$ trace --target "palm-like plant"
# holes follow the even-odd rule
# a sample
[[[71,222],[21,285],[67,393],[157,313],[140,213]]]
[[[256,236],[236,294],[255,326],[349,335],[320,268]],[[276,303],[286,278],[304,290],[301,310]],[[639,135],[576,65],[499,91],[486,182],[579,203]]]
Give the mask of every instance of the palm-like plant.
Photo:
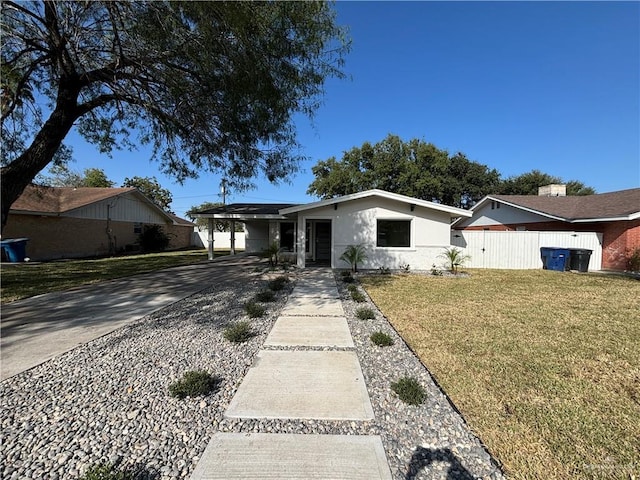
[[[365,246],[361,244],[357,245],[351,245],[347,246],[345,250],[341,256],[340,255],[340,260],[344,261],[351,266],[352,271],[357,272],[358,263],[361,263],[368,258],[365,251]]]
[[[456,247],[445,248],[445,251],[437,257],[445,260],[445,267],[449,269],[453,274],[457,273],[457,268],[462,265],[471,258],[469,255],[465,255],[462,250]]]

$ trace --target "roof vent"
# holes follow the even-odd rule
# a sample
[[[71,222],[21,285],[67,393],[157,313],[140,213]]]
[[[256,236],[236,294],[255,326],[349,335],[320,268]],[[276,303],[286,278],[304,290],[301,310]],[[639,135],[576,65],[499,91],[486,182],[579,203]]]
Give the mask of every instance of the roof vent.
[[[566,184],[549,184],[551,185],[541,186],[538,189],[538,196],[566,196]]]

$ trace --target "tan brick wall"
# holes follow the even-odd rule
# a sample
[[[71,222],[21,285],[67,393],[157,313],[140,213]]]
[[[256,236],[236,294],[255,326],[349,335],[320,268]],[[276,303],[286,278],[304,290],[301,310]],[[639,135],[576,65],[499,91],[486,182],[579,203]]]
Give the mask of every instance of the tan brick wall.
[[[109,238],[106,231],[107,224],[106,220],[81,219],[66,217],[50,217],[31,215],[15,215],[11,214],[2,236],[7,239],[26,237],[30,239],[27,244],[26,255],[33,260],[47,260],[63,258],[76,258],[109,255]],[[126,245],[136,243],[138,236],[134,231],[134,223],[111,221],[110,226],[116,252],[124,250]],[[175,249],[191,246],[192,240],[191,233],[194,229],[188,226],[162,225],[165,232],[171,234],[170,248]]]

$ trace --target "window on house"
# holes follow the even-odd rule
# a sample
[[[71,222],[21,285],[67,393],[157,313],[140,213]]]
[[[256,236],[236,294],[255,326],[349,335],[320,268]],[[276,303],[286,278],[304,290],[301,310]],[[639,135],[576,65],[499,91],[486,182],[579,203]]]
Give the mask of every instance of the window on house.
[[[409,247],[410,245],[411,220],[377,220],[377,247]]]
[[[285,251],[292,252],[294,251],[295,239],[295,224],[292,222],[281,222],[280,225],[280,248],[285,249]]]

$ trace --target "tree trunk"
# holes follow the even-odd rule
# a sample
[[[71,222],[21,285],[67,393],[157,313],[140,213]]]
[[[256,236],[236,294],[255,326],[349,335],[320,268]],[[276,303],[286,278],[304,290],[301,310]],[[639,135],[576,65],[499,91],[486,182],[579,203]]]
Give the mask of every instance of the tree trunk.
[[[35,177],[41,171],[49,164],[79,115],[77,107],[77,89],[71,89],[64,94],[60,94],[54,110],[34,139],[30,146],[18,157],[5,167],[0,168],[1,229],[3,230],[7,222],[10,208]]]

